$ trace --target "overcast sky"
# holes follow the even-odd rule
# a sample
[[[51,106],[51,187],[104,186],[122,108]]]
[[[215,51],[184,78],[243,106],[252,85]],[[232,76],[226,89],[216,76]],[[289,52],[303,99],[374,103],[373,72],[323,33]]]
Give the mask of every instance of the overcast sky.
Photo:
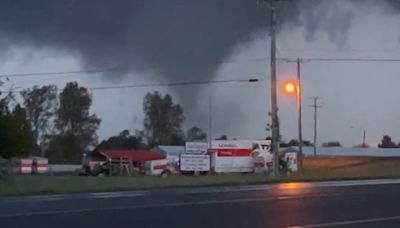
[[[143,129],[142,97],[148,92],[156,90],[173,95],[175,101],[183,105],[186,116],[185,128],[197,125],[208,132],[209,97],[212,96],[212,112],[213,138],[225,134],[230,138],[247,139],[264,138],[266,134],[267,113],[270,109],[268,16],[266,6],[247,1],[236,0],[228,4],[229,0],[209,2],[205,1],[173,1],[169,4],[153,0],[147,5],[141,0],[129,7],[122,7],[127,1],[98,1],[88,1],[93,4],[67,4],[62,1],[61,6],[55,6],[44,0],[36,5],[30,1],[9,1],[2,8],[18,12],[15,16],[2,16],[0,26],[0,46],[5,50],[0,57],[0,74],[26,73],[105,69],[116,66],[127,70],[118,74],[80,74],[64,76],[14,77],[4,88],[12,84],[18,87],[26,88],[34,85],[55,84],[62,88],[67,81],[75,80],[84,86],[93,87],[98,86],[200,80],[258,78],[258,83],[247,83],[220,84],[171,88],[162,87],[93,91],[93,110],[102,120],[99,135],[101,139],[117,134],[124,129]],[[396,142],[400,141],[400,108],[398,104],[400,76],[400,62],[313,62],[302,62],[303,106],[304,138],[311,140],[313,132],[313,111],[309,106],[311,96],[323,97],[320,103],[324,106],[318,110],[319,143],[327,141],[339,141],[347,147],[361,143],[363,128],[367,133],[367,143],[376,146],[383,134],[389,134]],[[400,58],[400,14],[391,1],[346,0],[304,0],[282,6],[278,38],[278,57],[375,58]],[[294,100],[280,96],[278,105],[283,139],[287,141],[297,137],[296,108]],[[294,63],[278,62],[278,77],[280,81],[295,74],[296,67]],[[83,21],[66,21],[75,16]],[[156,18],[161,12],[165,12],[164,18]],[[112,13],[104,13],[107,6]],[[122,16],[115,16],[119,11]]]

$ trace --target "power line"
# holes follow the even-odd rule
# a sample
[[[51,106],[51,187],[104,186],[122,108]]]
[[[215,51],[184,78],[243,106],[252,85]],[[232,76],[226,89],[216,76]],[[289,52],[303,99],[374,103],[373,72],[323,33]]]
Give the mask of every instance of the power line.
[[[18,73],[4,74],[0,74],[0,77],[12,78],[15,77],[23,77],[42,76],[51,76],[56,75],[60,76],[72,74],[84,74],[82,73],[89,74],[101,73],[112,72],[123,71],[127,69],[125,69],[119,68],[121,69],[116,68],[113,68],[109,69],[90,70],[72,71],[67,71],[49,72],[45,72],[25,73]]]
[[[52,76],[63,76],[77,74],[94,74],[112,72],[118,72],[127,71],[130,69],[124,68],[108,68],[110,69],[85,70],[67,71],[45,72],[20,73],[0,74],[0,77],[10,78],[19,77],[31,77]],[[301,58],[302,61],[315,62],[400,62],[400,58]],[[253,58],[242,60],[235,60],[217,61],[213,62],[223,65],[224,64],[238,63],[249,62],[262,62],[271,58],[265,57],[261,57],[259,58]],[[296,58],[281,57],[283,58],[275,58],[278,60],[288,62],[296,62]]]
[[[400,59],[398,58],[301,58],[301,60],[308,61],[331,62],[400,62]],[[280,58],[280,60],[288,62],[294,62],[297,60],[294,58]]]
[[[8,78],[23,77],[33,77],[54,76],[62,76],[78,74],[96,74],[100,73],[117,72],[129,71],[132,69],[124,68],[110,68],[106,69],[83,70],[65,71],[47,72],[43,72],[21,73],[12,73],[0,74],[0,77]],[[270,58],[265,58],[261,57],[263,58],[252,58],[241,60],[223,60],[219,61],[207,62],[205,63],[213,63],[221,65],[228,64],[236,63],[251,62],[260,62]]]
[[[283,52],[315,52],[334,53],[336,54],[341,53],[352,52],[352,53],[356,52],[360,52],[364,53],[369,52],[377,52],[394,53],[398,53],[400,50],[398,47],[389,48],[385,49],[377,49],[379,48],[373,49],[360,49],[346,48],[346,50],[342,50],[338,51],[333,49],[325,49],[317,48],[319,49],[311,48],[285,48],[287,47],[279,49]]]
[[[131,88],[148,87],[162,87],[177,86],[198,85],[212,84],[229,83],[253,82],[258,82],[258,79],[231,79],[229,80],[224,80],[204,81],[196,81],[186,82],[166,83],[154,83],[131,85],[123,85],[109,86],[95,87],[89,88],[92,90],[98,90],[119,89]]]
[[[162,83],[149,83],[143,84],[125,85],[103,86],[91,87],[87,87],[88,89],[93,90],[106,90],[121,89],[134,88],[155,87],[161,87],[178,86],[199,85],[211,84],[232,83],[254,82],[258,82],[259,79],[255,78],[252,78],[248,79],[231,79],[223,80],[201,81],[188,81],[184,82]],[[21,92],[24,90],[11,90],[7,91],[1,91],[1,93],[10,93],[8,92],[17,93]],[[62,91],[64,89],[58,89],[58,91]]]
[[[354,62],[400,62],[400,59],[394,58],[382,58],[384,59],[376,58],[304,58],[304,60],[309,61],[329,61]]]

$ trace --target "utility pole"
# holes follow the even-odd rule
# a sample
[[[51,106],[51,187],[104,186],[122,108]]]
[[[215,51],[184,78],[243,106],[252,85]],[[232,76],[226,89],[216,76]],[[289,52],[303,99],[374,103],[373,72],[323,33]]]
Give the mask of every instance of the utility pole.
[[[314,156],[318,155],[317,154],[316,148],[317,140],[317,109],[321,107],[322,107],[322,105],[318,105],[318,100],[322,99],[319,97],[311,97],[312,100],[313,98],[313,105],[311,105],[309,106],[314,108]]]
[[[212,133],[212,96],[210,93],[209,100],[209,146],[211,149]]]
[[[298,58],[295,60],[285,59],[283,60],[289,63],[291,63],[296,62],[297,66],[297,75],[296,96],[296,103],[297,111],[298,131],[298,139],[299,155],[300,153],[299,160],[299,170],[303,169],[302,168],[303,162],[302,156],[303,158],[303,149],[302,128],[302,94],[301,73],[301,63],[305,60]]]
[[[303,165],[303,148],[302,129],[302,95],[301,76],[301,71],[300,66],[301,62],[300,58],[297,58],[297,72],[298,86],[297,90],[298,106],[298,129],[299,149],[299,166],[300,170],[302,169]]]
[[[363,137],[362,146],[365,147],[366,143],[366,131],[364,128],[363,133]]]
[[[274,1],[276,0],[270,0],[270,20],[271,52],[270,60],[271,96],[271,121],[272,141],[273,163],[273,176],[276,177],[279,175],[279,155],[278,157],[279,149],[279,136],[280,138],[279,128],[277,100],[277,94],[276,71],[276,39],[275,28],[276,20]]]

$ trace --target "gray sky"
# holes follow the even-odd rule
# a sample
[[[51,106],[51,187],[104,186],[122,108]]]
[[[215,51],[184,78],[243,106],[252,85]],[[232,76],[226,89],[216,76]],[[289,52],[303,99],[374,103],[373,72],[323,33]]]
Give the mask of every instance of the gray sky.
[[[103,12],[104,2],[92,5],[70,4],[70,14],[61,7],[50,8],[50,22],[36,8],[49,1],[44,0],[37,6],[22,4],[7,9],[36,9],[27,15],[38,21],[25,25],[21,11],[16,18],[6,18],[8,23],[0,24],[1,46],[7,51],[1,56],[0,74],[39,72],[67,71],[83,69],[102,69],[114,66],[128,69],[120,75],[81,74],[58,77],[53,76],[12,78],[13,85],[25,88],[38,84],[57,84],[61,89],[67,81],[76,80],[82,85],[89,87],[107,85],[136,84],[154,82],[250,78],[260,78],[258,83],[225,84],[171,88],[139,88],[119,90],[94,91],[92,110],[103,119],[99,134],[103,138],[116,134],[125,128],[142,129],[142,99],[146,92],[158,90],[171,93],[176,101],[183,104],[187,119],[185,127],[197,125],[208,131],[208,104],[210,93],[212,97],[213,137],[223,134],[237,138],[265,138],[266,114],[270,109],[268,61],[269,47],[266,6],[251,4],[247,1],[235,0],[232,5],[223,0],[210,3],[195,1],[156,5],[162,1],[151,1],[150,5],[136,3],[129,7],[122,7],[128,0],[109,4],[114,13],[120,11],[121,16],[114,18],[111,13]],[[367,130],[367,142],[375,146],[384,134],[390,134],[395,141],[400,141],[400,124],[397,120],[400,106],[396,105],[400,67],[399,63],[356,62],[309,62],[302,64],[304,139],[312,139],[312,109],[306,106],[312,102],[307,97],[316,96],[322,97],[323,108],[319,109],[319,143],[330,140],[338,140],[346,146],[352,146],[361,142],[363,129]],[[283,6],[278,37],[278,57],[379,58],[400,58],[400,15],[394,7],[384,1],[356,0],[352,1],[338,0],[304,0],[295,2],[295,6]],[[279,102],[281,126],[281,131],[285,140],[296,138],[296,113],[294,100],[280,96]],[[279,62],[279,79],[294,75],[296,64]],[[78,19],[83,14],[81,21],[65,22],[74,14]],[[91,9],[94,15],[86,20]],[[106,16],[96,16],[97,10]],[[163,18],[155,17],[161,13],[165,14]],[[103,25],[107,32],[101,32],[103,27],[98,25]]]

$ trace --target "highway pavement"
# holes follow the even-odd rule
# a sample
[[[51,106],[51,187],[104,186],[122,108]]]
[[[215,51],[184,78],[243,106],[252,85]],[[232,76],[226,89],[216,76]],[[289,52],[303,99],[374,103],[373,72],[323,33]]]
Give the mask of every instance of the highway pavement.
[[[262,228],[271,227],[275,228],[316,227],[400,227],[400,180],[370,180],[368,181],[347,181],[308,183],[296,183],[244,186],[197,188],[188,188],[161,190],[62,195],[26,197],[0,198],[0,227],[42,227],[94,227],[98,228],[131,227],[161,227],[165,228],[190,227],[200,228],[225,227],[233,228],[240,227]]]

